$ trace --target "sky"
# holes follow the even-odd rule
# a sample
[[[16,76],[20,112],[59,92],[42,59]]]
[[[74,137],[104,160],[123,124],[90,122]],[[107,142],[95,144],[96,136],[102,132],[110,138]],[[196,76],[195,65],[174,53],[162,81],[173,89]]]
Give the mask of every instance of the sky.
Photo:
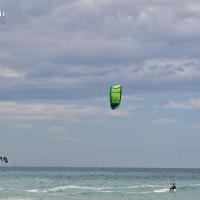
[[[22,0],[0,0],[0,10],[5,11],[6,23],[0,23],[0,152],[8,157],[10,166],[29,166],[124,167],[200,167],[199,153],[200,149],[200,56],[200,2],[193,0],[98,0],[36,0],[32,1]],[[109,87],[114,84],[121,84],[123,88],[122,102],[118,110],[111,110],[109,103]]]

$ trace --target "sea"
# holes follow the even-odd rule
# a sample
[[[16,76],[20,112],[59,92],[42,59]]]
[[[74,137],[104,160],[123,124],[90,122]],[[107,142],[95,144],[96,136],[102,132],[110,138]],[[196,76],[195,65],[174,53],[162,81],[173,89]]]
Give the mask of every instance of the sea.
[[[200,200],[200,169],[183,169],[131,168],[75,168],[31,167],[0,167],[0,200]],[[177,188],[175,192],[169,192],[169,187],[172,182],[176,182]]]

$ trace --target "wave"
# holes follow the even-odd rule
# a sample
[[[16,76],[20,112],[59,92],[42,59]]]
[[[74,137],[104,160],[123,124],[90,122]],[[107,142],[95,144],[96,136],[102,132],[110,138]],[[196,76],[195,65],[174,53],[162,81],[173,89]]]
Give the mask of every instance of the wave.
[[[47,191],[61,191],[69,189],[74,189],[89,190],[98,190],[102,189],[98,187],[86,186],[81,186],[71,185],[67,185],[65,186],[61,186],[50,189],[47,189]]]
[[[164,188],[162,189],[155,190],[152,192],[158,193],[162,193],[169,192],[169,188]]]
[[[33,189],[29,190],[26,190],[26,192],[36,193],[41,191],[38,189]]]
[[[36,189],[26,190],[26,192],[36,193],[40,193],[55,192],[59,192],[59,191],[61,192],[71,189],[88,190],[92,190],[96,191],[106,189],[106,187],[100,187],[84,186],[71,185],[67,185],[65,186],[60,186],[48,189]]]
[[[67,185],[65,186],[60,186],[53,188],[45,190],[48,191],[63,191],[68,189],[72,189],[89,190],[102,191],[102,190],[106,191],[105,190],[110,192],[110,190],[117,189],[132,189],[149,188],[162,187],[164,186],[158,185],[138,185],[122,186],[115,186],[117,187],[111,186],[104,186],[100,187],[90,186],[85,186],[71,185]]]
[[[121,192],[118,190],[127,190],[126,192],[130,191],[132,189],[142,189],[149,188],[164,187],[160,185],[151,185],[147,184],[149,185],[138,185],[120,186],[103,186],[99,187],[95,186],[88,186],[72,185],[68,185],[60,186],[52,188],[46,189],[35,189],[25,190],[26,192],[35,193],[43,193],[60,192],[64,192],[68,190],[88,190],[96,192],[108,193],[117,192]]]
[[[91,186],[71,185],[67,185],[59,186],[51,188],[43,189],[34,189],[26,190],[26,192],[37,193],[49,193],[60,192],[64,192],[68,190],[75,190],[75,191],[79,190],[99,192],[112,193],[112,192],[116,193],[120,192],[131,193],[139,193],[143,194],[150,193],[162,193],[169,192],[169,187],[165,185],[154,185],[149,184],[145,185],[139,185],[119,186]],[[184,188],[190,189],[199,188],[200,186],[200,184],[195,184],[191,185],[180,185],[176,188],[179,190],[186,189]],[[149,188],[148,192],[144,190],[148,189]]]

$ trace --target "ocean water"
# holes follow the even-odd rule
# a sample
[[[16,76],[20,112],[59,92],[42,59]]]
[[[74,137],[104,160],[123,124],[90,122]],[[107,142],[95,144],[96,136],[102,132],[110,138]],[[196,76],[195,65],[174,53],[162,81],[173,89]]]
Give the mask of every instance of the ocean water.
[[[6,168],[1,167],[0,170],[0,200],[79,200],[156,200],[200,200],[200,169],[159,169],[121,168],[14,168],[12,167]],[[176,192],[169,192],[169,186],[171,182],[176,182],[177,188]]]

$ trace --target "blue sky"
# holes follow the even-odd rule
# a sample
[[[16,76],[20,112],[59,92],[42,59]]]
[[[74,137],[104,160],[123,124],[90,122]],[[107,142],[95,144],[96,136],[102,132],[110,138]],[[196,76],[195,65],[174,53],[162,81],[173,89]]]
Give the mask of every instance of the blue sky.
[[[5,11],[7,19],[6,24],[0,24],[0,147],[1,152],[9,157],[11,166],[104,166],[139,167],[200,167],[200,162],[198,158],[200,135],[200,94],[199,90],[200,80],[200,5],[197,1],[191,0],[158,1],[154,0],[145,1],[141,0],[58,0],[28,1],[24,0],[12,1],[1,0],[0,9]],[[112,111],[109,106],[109,87],[113,84],[123,84],[123,94],[121,106],[118,110]]]

